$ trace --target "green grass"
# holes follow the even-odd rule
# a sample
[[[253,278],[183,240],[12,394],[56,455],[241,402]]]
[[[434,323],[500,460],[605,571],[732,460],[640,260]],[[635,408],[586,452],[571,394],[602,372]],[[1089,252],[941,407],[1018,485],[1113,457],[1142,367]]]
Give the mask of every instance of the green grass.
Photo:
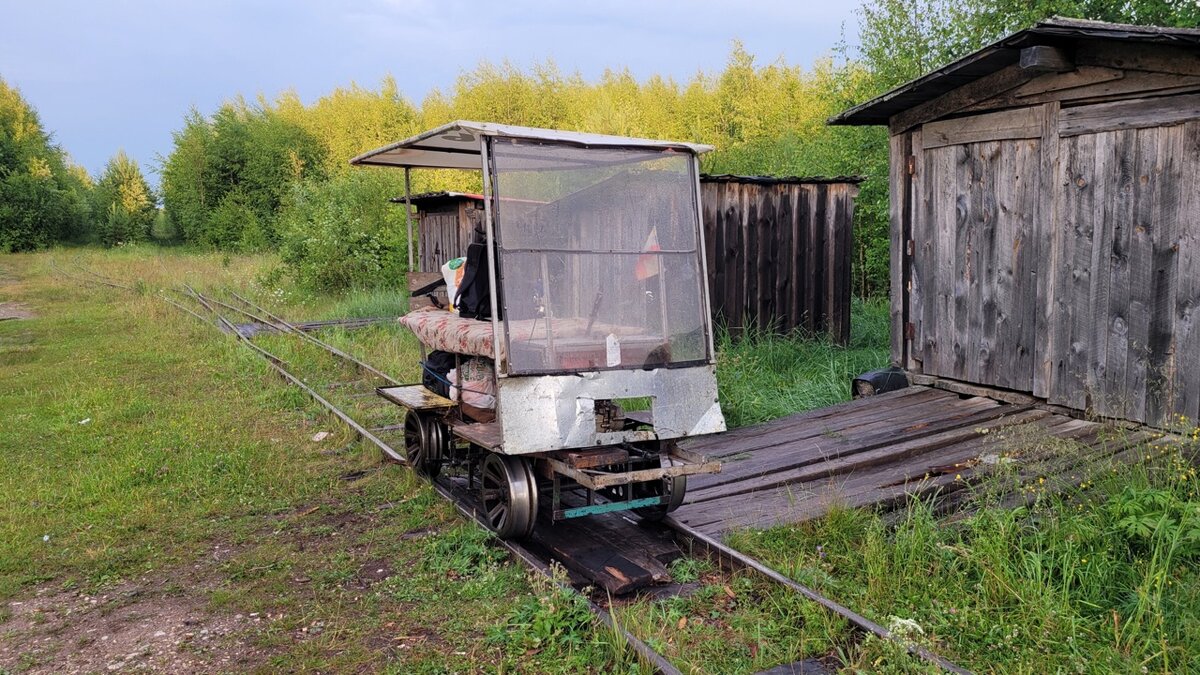
[[[612,668],[628,671],[632,662],[619,639],[591,624],[567,620],[557,632],[567,638],[555,650],[530,651],[521,644],[486,640],[499,626],[510,625],[550,591],[531,587],[524,568],[503,558],[476,526],[465,523],[423,482],[396,465],[382,464],[377,449],[355,441],[345,429],[236,342],[158,299],[158,289],[187,282],[204,289],[247,288],[265,298],[255,281],[271,259],[134,247],[115,251],[75,250],[1,257],[0,300],[20,300],[37,313],[34,319],[0,322],[0,599],[7,601],[42,593],[102,593],[143,598],[149,613],[162,598],[183,597],[199,600],[202,621],[230,621],[235,614],[273,618],[235,633],[227,652],[241,655],[238,670],[441,672],[474,670],[556,672]],[[324,337],[402,376],[414,376],[413,343],[389,324],[356,331],[327,331]],[[81,644],[68,627],[44,633],[2,636],[21,656],[0,668],[49,667]],[[317,387],[358,375],[295,343],[265,338]],[[353,302],[370,316],[386,301],[296,296],[276,304],[292,319],[335,315]],[[132,292],[84,284],[75,263],[136,287]],[[118,611],[113,600],[79,619]],[[321,443],[311,440],[316,431],[333,432]],[[9,605],[0,622],[11,622]]]
[[[200,597],[207,616],[272,615],[270,622],[238,634],[235,648],[255,656],[240,669],[309,670],[560,672],[639,671],[619,635],[595,625],[577,597],[530,577],[408,471],[381,463],[378,451],[362,443],[229,338],[160,301],[157,289],[187,282],[221,296],[236,289],[291,320],[395,314],[404,298],[392,290],[328,297],[270,287],[268,258],[131,247],[112,251],[80,250],[0,257],[0,300],[21,300],[38,316],[0,324],[0,600],[27,598],[37,589],[94,592],[133,586],[154,594]],[[841,511],[807,524],[736,534],[733,545],[876,620],[979,672],[1183,672],[1200,670],[1200,511],[1194,466],[1181,452],[1158,448],[1137,465],[1105,467],[1057,494],[1000,466],[974,497],[979,512],[942,517],[920,502],[887,517],[864,511]],[[800,597],[747,576],[725,574],[694,557],[673,564],[675,578],[696,590],[681,597],[618,603],[616,619],[687,671],[749,672],[802,658],[832,654],[851,672],[921,672],[929,668],[892,643],[857,639],[847,625]],[[803,336],[719,338],[721,402],[732,427],[847,400],[851,376],[887,364],[887,309],[881,302],[855,303],[852,342],[847,348]],[[258,339],[334,400],[373,424],[398,423],[398,412],[337,383],[363,383],[361,374],[288,337],[264,335]],[[320,336],[406,382],[415,379],[417,346],[408,332],[388,323],[355,330],[326,329]],[[73,274],[75,261],[114,279],[134,282],[135,292],[85,285],[59,274],[49,261]],[[1076,448],[1049,439],[1013,437],[1013,451],[1069,460]],[[54,652],[30,651],[13,668],[48,667]],[[1013,487],[1031,506],[1003,509],[996,500]],[[333,432],[322,442],[311,441],[317,431]],[[7,604],[0,625],[13,621]]]
[[[270,284],[271,259],[130,246],[116,251],[77,250],[5,258],[3,264],[22,281],[0,291],[34,305],[38,319],[1,325],[0,398],[23,424],[0,430],[0,450],[9,461],[0,471],[8,489],[0,500],[0,597],[17,597],[35,583],[99,590],[187,567],[216,547],[233,555],[203,567],[202,594],[212,612],[286,616],[247,638],[269,669],[380,669],[395,672],[436,672],[477,668],[525,672],[638,671],[640,667],[613,631],[597,628],[579,597],[527,577],[520,567],[504,560],[476,526],[456,522],[452,511],[406,471],[379,464],[379,452],[359,442],[232,340],[160,301],[159,289],[187,283],[236,305],[229,291],[237,291],[292,321],[398,315],[405,298],[395,290],[363,291],[330,298]],[[687,558],[675,564],[678,579],[700,585],[693,595],[617,609],[618,620],[686,667],[741,673],[850,646],[845,627],[812,604],[753,579],[721,575],[699,559]],[[885,362],[886,312],[879,303],[855,306],[855,336],[848,349],[806,338],[751,335],[737,342],[721,338],[719,371],[724,405],[733,425],[745,424],[847,398],[849,377]],[[255,338],[325,395],[370,425],[395,424],[399,411],[362,396],[363,374],[288,336],[265,334]],[[392,322],[355,330],[325,329],[317,335],[405,382],[417,379],[417,345],[411,334]],[[81,284],[80,266],[135,287],[133,293]],[[381,560],[395,573],[366,588],[358,577]],[[53,453],[27,444],[30,438],[53,438]],[[318,430],[335,432],[320,444],[310,438]]]
[[[697,589],[689,593],[658,601],[637,601],[618,610],[618,617],[623,624],[685,672],[750,673],[811,657],[822,657],[851,643],[850,633],[844,621],[792,591],[749,574],[730,575],[711,571],[700,571]],[[685,569],[684,579],[695,570]]]
[[[1041,478],[1025,486],[1033,504],[1015,509],[998,507],[995,499],[1009,488],[1011,476],[1000,475],[977,490],[977,513],[948,522],[922,503],[913,503],[895,524],[869,511],[847,509],[810,523],[736,535],[731,544],[886,626],[902,618],[922,627],[920,638],[940,653],[977,672],[1195,672],[1200,669],[1200,510],[1194,465],[1177,449],[1152,449],[1140,464],[1099,466],[1064,492],[1050,492]]]
[[[834,345],[830,340],[798,334],[782,337],[759,331],[751,331],[735,341],[726,331],[718,336],[718,377],[720,399],[729,427],[740,427],[762,422],[796,412],[827,406],[850,399],[850,380],[856,375],[889,365],[888,308],[885,300],[855,301],[852,307],[852,333],[850,343],[844,347]]]
[[[24,584],[74,573],[95,581],[118,578],[176,560],[194,543],[217,529],[212,521],[242,515],[267,514],[321,492],[328,484],[321,461],[288,466],[313,418],[308,410],[277,406],[281,388],[263,385],[268,375],[262,365],[228,341],[212,339],[212,331],[150,296],[86,287],[51,276],[46,256],[5,258],[4,263],[22,279],[2,291],[33,306],[37,319],[0,323],[0,406],[7,418],[0,431],[0,593],[6,597]],[[257,418],[265,409],[274,413],[276,423],[267,428]],[[129,254],[113,254],[113,262],[128,263]],[[142,261],[152,270],[161,262],[156,258]]]

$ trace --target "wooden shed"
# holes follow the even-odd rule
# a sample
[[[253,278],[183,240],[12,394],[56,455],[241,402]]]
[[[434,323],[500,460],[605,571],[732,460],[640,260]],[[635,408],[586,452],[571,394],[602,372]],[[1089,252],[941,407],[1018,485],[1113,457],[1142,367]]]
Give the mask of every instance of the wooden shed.
[[[915,382],[968,384],[1028,394],[1039,400],[1102,416],[1168,426],[1181,415],[1196,420],[1200,413],[1200,30],[1132,26],[1056,18],[1022,31],[833,118],[833,124],[888,125],[890,132],[892,358]]]
[[[418,244],[417,272],[437,272],[446,261],[466,254],[467,247],[471,242],[476,228],[482,229],[484,211],[483,194],[440,191],[414,195],[409,199],[415,209]],[[401,205],[406,201],[402,196],[389,200]]]
[[[814,334],[827,334],[838,344],[847,344],[850,334],[852,231],[855,198],[861,177],[812,178],[720,175],[701,177],[704,228],[712,308],[716,319],[736,332],[750,325],[785,332],[798,328]],[[419,242],[417,265],[418,272],[437,272],[445,261],[464,254],[476,228],[482,228],[483,195],[457,192],[431,192],[412,196]],[[403,205],[403,197],[391,200]]]

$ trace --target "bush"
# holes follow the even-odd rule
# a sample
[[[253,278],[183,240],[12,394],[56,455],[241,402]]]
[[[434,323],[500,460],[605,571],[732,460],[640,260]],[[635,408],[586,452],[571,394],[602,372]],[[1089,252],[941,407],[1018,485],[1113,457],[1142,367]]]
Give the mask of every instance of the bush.
[[[194,110],[186,117],[184,128],[174,134],[174,149],[164,160],[161,168],[164,209],[183,240],[227,250],[259,250],[274,247],[277,243],[274,224],[278,210],[296,181],[322,179],[325,154],[319,141],[298,125],[285,119],[268,106],[257,107],[240,100],[224,104],[210,117],[204,117]]]
[[[85,212],[84,200],[72,192],[61,188],[53,178],[25,173],[14,173],[0,177],[0,252],[25,251],[37,249],[68,238],[77,232]]]
[[[51,142],[51,136],[43,128],[36,112],[21,96],[19,92],[0,78],[0,252],[34,250],[81,234],[88,213],[87,196],[90,185],[86,172],[70,163],[63,151]]]
[[[245,194],[241,189],[235,189],[225,195],[208,217],[205,229],[197,241],[216,248],[243,251],[253,251],[264,250],[273,246],[275,238],[274,231],[249,204]]]
[[[301,285],[315,290],[332,291],[399,283],[405,273],[407,251],[403,208],[389,203],[388,199],[398,193],[397,177],[380,170],[351,172],[324,182],[308,181],[296,185],[283,203],[278,224],[281,258],[287,273]]]
[[[148,238],[158,211],[155,205],[155,198],[137,163],[119,150],[107,164],[104,172],[92,191],[92,210],[96,233],[100,242],[106,246],[143,241]]]

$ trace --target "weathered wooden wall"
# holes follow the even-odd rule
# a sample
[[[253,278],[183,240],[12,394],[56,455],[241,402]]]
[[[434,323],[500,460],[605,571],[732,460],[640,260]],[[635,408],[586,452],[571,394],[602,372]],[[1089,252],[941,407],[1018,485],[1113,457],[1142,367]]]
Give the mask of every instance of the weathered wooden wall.
[[[951,93],[893,117],[891,182],[893,359],[913,373],[1028,393],[1052,403],[1100,415],[1167,426],[1179,415],[1200,420],[1200,203],[1200,55],[1145,45],[1129,51],[1113,45],[1085,43],[1076,50],[1077,69],[1029,78],[970,100]]]
[[[482,225],[480,215],[484,206],[481,201],[466,198],[435,203],[426,208],[417,208],[419,252],[418,272],[437,272],[447,260],[465,255],[468,246],[472,240],[474,228]]]
[[[752,326],[788,331],[798,328],[815,334],[826,333],[841,345],[849,341],[850,325],[853,200],[858,190],[856,179],[765,179],[714,176],[701,178],[705,238],[712,310],[716,319],[735,330]]]
[[[1200,419],[1200,249],[1200,120],[1180,125],[1082,134],[1061,138],[1063,186],[1055,195],[1059,221],[1064,229],[1057,260],[1048,260],[1048,273],[1056,280],[1050,308],[1054,316],[1045,351],[1051,365],[1045,395],[1049,401],[1114,417],[1165,424],[1173,413]]]

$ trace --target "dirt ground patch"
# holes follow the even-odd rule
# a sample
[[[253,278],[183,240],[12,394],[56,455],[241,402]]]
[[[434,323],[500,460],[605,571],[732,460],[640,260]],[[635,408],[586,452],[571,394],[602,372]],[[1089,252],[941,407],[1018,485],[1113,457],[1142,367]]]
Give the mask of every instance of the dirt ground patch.
[[[10,300],[8,301],[0,300],[0,321],[20,319],[29,319],[35,316],[34,312],[24,303]],[[0,288],[14,284],[16,281],[15,277],[4,267],[0,267]]]
[[[43,587],[26,599],[10,601],[2,610],[7,617],[0,625],[0,671],[39,673],[78,673],[134,671],[182,672],[243,670],[261,661],[266,655],[252,644],[254,634],[275,618],[270,616],[215,614],[208,610],[206,600],[197,594],[172,591],[156,580],[141,579],[96,595]]]
[[[13,301],[0,301],[0,321],[18,319],[27,319],[32,318],[36,315],[28,307],[22,303]]]

